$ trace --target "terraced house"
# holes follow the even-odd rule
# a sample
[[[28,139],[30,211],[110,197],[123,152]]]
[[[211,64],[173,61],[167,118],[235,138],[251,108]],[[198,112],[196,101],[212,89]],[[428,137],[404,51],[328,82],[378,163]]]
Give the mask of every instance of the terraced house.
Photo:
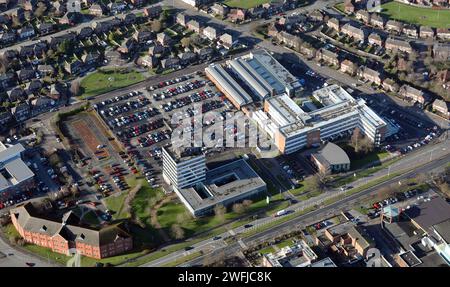
[[[405,41],[392,38],[388,38],[385,43],[385,47],[387,50],[398,51],[402,51],[407,53],[411,53],[413,49],[409,43]]]
[[[361,41],[363,42],[365,40],[366,34],[364,30],[360,28],[356,27],[349,23],[347,23],[341,28],[341,32],[352,38],[356,41]]]
[[[133,245],[132,238],[128,232],[119,224],[107,226],[97,230],[80,225],[80,218],[72,212],[64,214],[61,221],[58,221],[38,215],[34,206],[30,202],[15,208],[10,211],[11,219],[14,226],[26,242],[51,249],[54,252],[69,255],[78,252],[82,255],[93,258],[100,259],[120,254],[132,249]]]

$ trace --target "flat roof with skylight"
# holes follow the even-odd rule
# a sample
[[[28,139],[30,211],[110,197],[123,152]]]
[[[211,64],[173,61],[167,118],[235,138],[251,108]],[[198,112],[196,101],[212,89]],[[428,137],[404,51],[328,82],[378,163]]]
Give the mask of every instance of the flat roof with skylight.
[[[211,212],[215,205],[219,204],[228,205],[234,202],[239,201],[257,194],[257,193],[266,191],[266,184],[243,158],[207,171],[206,174],[206,179],[202,182],[192,187],[188,188],[180,189],[176,191],[187,208],[196,216]]]

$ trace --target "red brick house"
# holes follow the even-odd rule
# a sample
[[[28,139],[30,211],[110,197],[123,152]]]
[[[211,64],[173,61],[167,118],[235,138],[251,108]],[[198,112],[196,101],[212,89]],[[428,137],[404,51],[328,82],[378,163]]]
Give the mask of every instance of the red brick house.
[[[353,1],[346,1],[344,4],[344,12],[348,14],[351,14],[355,12],[355,7],[352,2]]]
[[[356,74],[358,67],[355,63],[347,59],[345,59],[345,60],[341,62],[340,71],[344,73],[347,73],[353,76],[354,75]]]
[[[433,103],[432,107],[435,112],[447,119],[450,119],[450,103],[447,102],[443,100],[437,99],[433,102]]]
[[[26,242],[51,249],[54,252],[69,255],[78,252],[82,255],[98,259],[104,258],[120,254],[132,249],[133,245],[132,237],[118,224],[107,226],[97,230],[90,228],[81,226],[79,217],[72,212],[66,213],[60,222],[52,219],[47,219],[42,216],[37,214],[36,210],[30,202],[10,210],[11,220],[16,229]]]

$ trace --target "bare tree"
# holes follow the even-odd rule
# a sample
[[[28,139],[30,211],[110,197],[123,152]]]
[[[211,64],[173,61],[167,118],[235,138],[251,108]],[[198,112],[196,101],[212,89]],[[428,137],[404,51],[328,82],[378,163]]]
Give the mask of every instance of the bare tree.
[[[361,152],[362,151],[365,154],[370,153],[373,149],[374,148],[373,144],[369,138],[364,136],[360,141],[359,147]]]
[[[225,206],[219,204],[214,207],[214,213],[217,219],[221,222],[223,222],[225,220],[225,216],[226,210]]]
[[[310,185],[311,191],[322,191],[324,187],[319,175],[317,174],[313,176],[310,181]]]
[[[185,213],[178,214],[176,218],[176,222],[181,225],[182,225],[186,222],[192,219],[192,215],[187,211],[183,212]]]
[[[233,204],[232,208],[233,212],[237,213],[235,214],[240,214],[244,213],[245,209],[244,205],[240,203],[236,203],[234,204]]]
[[[80,193],[80,191],[78,187],[79,186],[71,185],[70,187],[70,191],[73,196],[75,197],[79,197]]]
[[[254,201],[250,200],[247,199],[242,202],[243,206],[247,209],[250,207],[253,202]]]
[[[189,37],[185,37],[183,38],[182,38],[180,42],[181,42],[181,45],[185,48],[190,46],[191,40]]]
[[[417,60],[418,54],[417,52],[413,50],[413,51],[410,52],[412,53],[409,53],[408,57],[410,61],[415,62]]]
[[[443,183],[438,184],[438,186],[442,193],[444,193],[446,196],[450,196],[450,187],[449,183],[445,182],[441,182]]]
[[[70,92],[71,92],[73,96],[78,96],[80,94],[81,88],[80,82],[79,80],[75,80],[71,82]]]
[[[6,73],[9,68],[10,64],[9,66],[9,62],[6,58],[5,55],[0,55],[0,74]]]
[[[14,16],[11,18],[12,22],[12,27],[15,28],[19,28],[21,26],[21,22],[19,18]]]
[[[162,25],[160,21],[158,20],[154,20],[153,22],[152,20],[151,26],[151,30],[156,33],[159,33],[161,31],[162,27]]]
[[[418,184],[422,184],[425,183],[428,178],[426,174],[422,173],[418,173],[420,174],[417,174],[415,178],[415,182]]]
[[[45,11],[47,10],[47,7],[45,3],[41,2],[40,1],[37,5],[37,7],[35,11],[34,12],[34,16],[38,18],[39,18],[43,16]]]
[[[427,66],[431,65],[433,62],[433,58],[430,56],[426,56],[424,60],[424,64]]]
[[[183,228],[181,226],[177,224],[173,224],[171,227],[171,231],[174,238],[177,239],[183,239],[185,237],[185,233]]]
[[[383,200],[389,197],[391,197],[395,195],[395,191],[396,191],[395,187],[393,185],[389,185],[379,189],[379,190],[377,194],[377,199],[379,200]]]
[[[360,128],[358,127],[356,127],[353,132],[351,137],[350,142],[351,145],[354,149],[357,154],[359,151],[359,147],[360,141],[362,137]]]

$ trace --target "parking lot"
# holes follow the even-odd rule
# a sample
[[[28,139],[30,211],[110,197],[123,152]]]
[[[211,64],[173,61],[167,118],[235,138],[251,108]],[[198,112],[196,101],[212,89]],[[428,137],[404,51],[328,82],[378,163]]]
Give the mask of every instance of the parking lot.
[[[162,182],[160,178],[156,177],[162,167],[161,156],[161,147],[170,145],[172,131],[181,125],[183,119],[190,119],[192,131],[195,123],[194,117],[200,112],[196,107],[200,107],[202,113],[214,110],[225,120],[225,112],[230,110],[231,105],[209,80],[205,79],[200,72],[161,82],[136,91],[131,91],[120,96],[96,102],[93,106],[115,137],[122,145],[125,151],[119,154],[119,159],[116,164],[124,164],[125,168],[121,171],[112,164],[108,172],[112,177],[113,185],[119,184],[118,188],[123,189],[121,176],[126,170],[137,174],[139,169],[146,177],[147,181],[154,187],[159,187]],[[215,119],[202,121],[204,127],[214,123]],[[185,127],[187,132],[190,127]]]
[[[395,134],[386,138],[383,146],[391,152],[398,151],[402,153],[406,153],[429,143],[441,134],[442,130],[430,120],[418,117],[416,114],[412,114],[411,110],[415,107],[401,107],[394,103],[385,95],[381,97],[372,97],[374,96],[363,97],[367,100],[367,104],[382,117],[390,122],[398,128],[398,132]]]

